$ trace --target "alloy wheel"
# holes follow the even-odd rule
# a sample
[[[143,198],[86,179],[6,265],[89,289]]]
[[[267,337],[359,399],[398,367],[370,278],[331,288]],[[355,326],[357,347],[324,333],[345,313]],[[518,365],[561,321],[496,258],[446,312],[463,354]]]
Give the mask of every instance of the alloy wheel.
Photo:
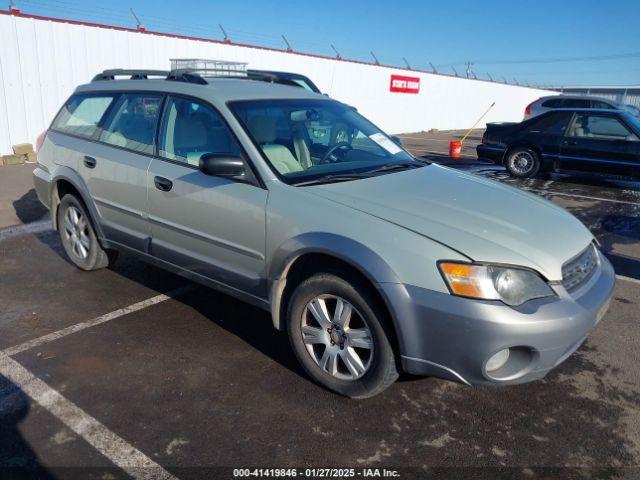
[[[64,217],[64,231],[66,236],[70,243],[74,255],[82,260],[86,260],[89,254],[91,247],[91,241],[89,233],[89,226],[85,217],[81,211],[74,206],[69,206]]]
[[[533,156],[530,152],[526,151],[518,151],[510,160],[510,164],[511,168],[516,174],[521,175],[527,175],[533,169],[535,164],[535,160]]]
[[[353,305],[343,298],[335,295],[320,295],[308,303],[303,312],[301,320],[301,327],[303,342],[309,355],[322,370],[334,377],[343,380],[356,380],[360,378],[367,372],[371,365],[374,351],[374,344],[371,331],[364,318]]]

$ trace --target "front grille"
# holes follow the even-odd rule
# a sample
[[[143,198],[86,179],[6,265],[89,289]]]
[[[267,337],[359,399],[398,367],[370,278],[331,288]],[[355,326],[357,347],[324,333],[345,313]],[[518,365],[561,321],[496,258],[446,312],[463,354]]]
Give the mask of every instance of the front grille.
[[[578,288],[588,281],[596,273],[599,262],[598,255],[595,245],[591,244],[577,256],[565,263],[562,268],[563,285],[566,290],[570,292]]]

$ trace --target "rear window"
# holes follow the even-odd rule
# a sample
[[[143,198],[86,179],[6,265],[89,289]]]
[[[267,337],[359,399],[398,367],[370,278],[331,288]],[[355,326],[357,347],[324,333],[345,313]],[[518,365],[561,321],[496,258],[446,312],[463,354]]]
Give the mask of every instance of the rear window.
[[[62,109],[54,121],[53,128],[63,132],[90,138],[94,135],[102,118],[109,107],[114,102],[115,95],[73,95]]]

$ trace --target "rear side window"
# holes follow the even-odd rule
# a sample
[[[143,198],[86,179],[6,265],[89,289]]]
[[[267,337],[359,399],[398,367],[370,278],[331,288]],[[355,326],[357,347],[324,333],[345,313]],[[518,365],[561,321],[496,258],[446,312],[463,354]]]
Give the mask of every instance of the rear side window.
[[[551,135],[564,135],[572,114],[569,112],[558,111],[560,112],[555,112],[536,118],[529,129],[530,132],[543,133]]]
[[[99,140],[109,144],[147,154],[152,154],[154,150],[154,139],[163,95],[155,94],[136,94],[123,94],[105,125]]]
[[[614,109],[614,107],[602,101],[596,100],[592,100],[591,103],[592,108],[597,109]]]
[[[590,100],[582,99],[564,99],[562,102],[562,108],[590,108],[591,104]]]
[[[542,103],[542,106],[546,108],[560,108],[561,106],[561,99],[550,99]]]
[[[102,118],[115,98],[113,95],[103,95],[99,96],[93,95],[73,95],[62,109],[54,121],[53,128],[60,131],[89,138],[94,135]]]

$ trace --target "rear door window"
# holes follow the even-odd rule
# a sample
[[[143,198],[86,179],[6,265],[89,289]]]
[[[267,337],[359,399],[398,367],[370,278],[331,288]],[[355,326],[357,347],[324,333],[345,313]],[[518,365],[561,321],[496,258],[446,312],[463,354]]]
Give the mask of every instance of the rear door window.
[[[54,121],[52,128],[59,131],[85,137],[90,138],[96,133],[99,123],[114,100],[115,95],[73,95],[64,106]]]
[[[122,95],[105,125],[100,137],[100,141],[116,146],[147,154],[154,154],[154,138],[163,96],[159,94],[136,93]]]

